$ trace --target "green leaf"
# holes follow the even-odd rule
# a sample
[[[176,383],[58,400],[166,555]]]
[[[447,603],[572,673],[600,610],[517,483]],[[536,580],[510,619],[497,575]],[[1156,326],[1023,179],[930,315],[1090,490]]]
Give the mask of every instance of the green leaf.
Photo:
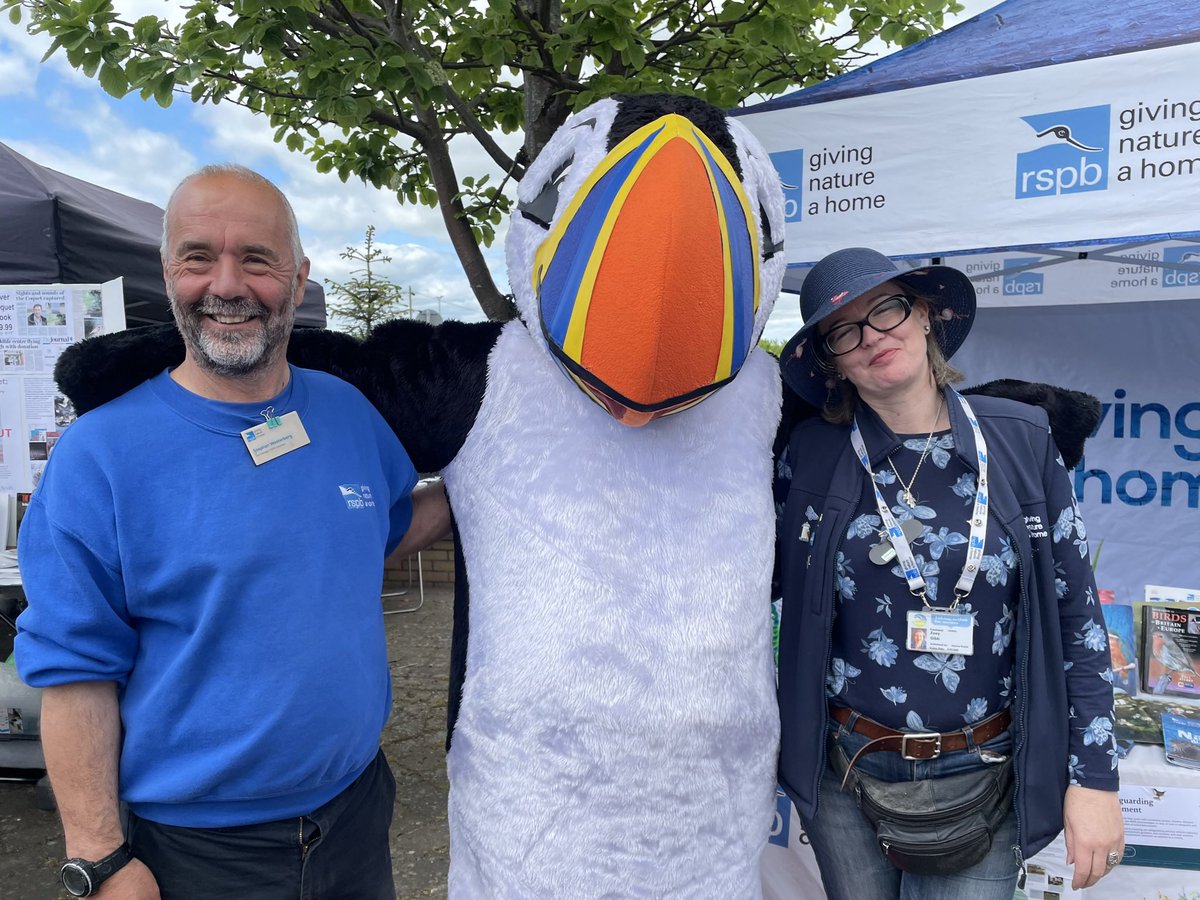
[[[111,12],[111,5],[110,0],[76,0],[76,4],[77,14],[87,19],[91,20],[97,18],[101,12]]]
[[[89,44],[93,41],[93,35],[85,28],[66,30],[60,35],[64,47],[69,50],[74,50],[82,48]]]
[[[147,44],[153,42],[158,36],[160,28],[159,19],[155,16],[151,15],[140,17],[134,24],[133,29],[133,38],[139,42]]]
[[[119,98],[124,97],[129,91],[129,85],[123,70],[116,66],[105,64],[100,67],[98,78],[101,87],[112,96]]]
[[[159,79],[157,84],[154,89],[154,98],[156,102],[160,107],[165,108],[169,107],[173,100],[173,93],[175,82],[173,75],[169,73],[164,73]]]
[[[95,77],[101,62],[101,55],[96,52],[79,52],[80,60],[76,65],[89,77]],[[70,59],[71,53],[69,50],[68,57]]]

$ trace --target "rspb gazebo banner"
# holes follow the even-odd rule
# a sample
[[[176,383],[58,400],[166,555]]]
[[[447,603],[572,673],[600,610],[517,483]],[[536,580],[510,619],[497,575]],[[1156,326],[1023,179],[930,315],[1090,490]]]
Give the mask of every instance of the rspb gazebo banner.
[[[1195,537],[1200,527],[1200,370],[1195,343],[1200,332],[1200,304],[1189,295],[1184,299],[1151,303],[1105,303],[1085,305],[982,307],[970,336],[953,360],[967,375],[969,385],[1011,376],[1065,386],[1089,392],[1101,402],[1101,420],[1086,446],[1081,465],[1070,474],[1086,527],[1087,552],[1095,564],[1098,586],[1114,590],[1121,603],[1141,600],[1147,583],[1186,586],[1200,583]]]
[[[1200,231],[1196,202],[1200,186],[1200,45],[1192,43],[1128,53],[744,115],[740,117],[768,149],[785,185],[787,223],[786,248],[790,265],[808,265],[837,248],[867,244],[890,256],[932,256],[1008,247],[1176,236]]]

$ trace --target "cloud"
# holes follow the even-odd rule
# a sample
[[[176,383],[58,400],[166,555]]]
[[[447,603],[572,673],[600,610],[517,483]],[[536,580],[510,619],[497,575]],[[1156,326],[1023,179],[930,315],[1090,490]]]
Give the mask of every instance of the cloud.
[[[75,122],[76,138],[82,136],[86,140],[82,149],[74,149],[56,141],[53,129],[47,127],[43,137],[33,141],[11,141],[14,148],[39,164],[124,194],[163,206],[170,191],[182,176],[194,168],[194,159],[177,136],[131,125],[119,117],[103,101],[77,98],[65,92],[54,92],[42,102],[55,120]]]
[[[0,97],[19,95],[32,96],[36,82],[39,53],[31,52],[19,27],[10,24],[5,16],[3,27],[0,27]]]

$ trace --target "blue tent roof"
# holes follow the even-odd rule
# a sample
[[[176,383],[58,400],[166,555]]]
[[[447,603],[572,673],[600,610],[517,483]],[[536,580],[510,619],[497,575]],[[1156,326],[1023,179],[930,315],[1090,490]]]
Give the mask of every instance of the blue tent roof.
[[[954,27],[846,74],[763,103],[737,110],[733,114],[767,111],[1001,73],[1191,42],[1200,40],[1200,21],[1195,0],[1110,0],[1105,4],[1092,0],[1008,0]]]

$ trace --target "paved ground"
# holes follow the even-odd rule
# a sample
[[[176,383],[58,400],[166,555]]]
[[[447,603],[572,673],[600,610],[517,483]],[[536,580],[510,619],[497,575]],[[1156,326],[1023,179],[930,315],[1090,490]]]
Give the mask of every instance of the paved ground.
[[[427,589],[423,606],[415,612],[386,616],[395,701],[392,716],[383,736],[383,747],[397,780],[397,800],[392,830],[393,871],[399,900],[445,896],[448,855],[444,745],[452,595],[452,588]],[[56,814],[37,810],[33,785],[0,783],[0,900],[58,900],[69,897],[57,887],[57,865],[63,854],[62,831]],[[417,605],[416,591],[385,600],[385,610],[399,610]]]

